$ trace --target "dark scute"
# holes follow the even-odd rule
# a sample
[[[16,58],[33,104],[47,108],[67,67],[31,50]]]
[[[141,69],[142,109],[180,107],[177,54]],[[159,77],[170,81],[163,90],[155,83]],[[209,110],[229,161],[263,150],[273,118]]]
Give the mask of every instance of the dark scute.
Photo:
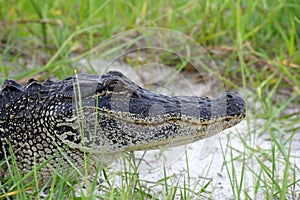
[[[4,160],[5,159],[5,155],[3,150],[5,149],[5,146],[3,145],[1,139],[0,141],[0,145],[1,149],[0,150],[0,162]],[[8,152],[10,151],[5,151]],[[1,175],[0,177],[1,179]]]
[[[37,82],[37,80],[33,78],[30,78],[27,82],[26,84],[27,86],[32,83],[35,82]]]
[[[50,86],[54,84],[55,84],[55,82],[48,79],[46,80],[42,83],[46,86]]]
[[[6,114],[4,106],[5,106],[5,102],[3,97],[1,93],[0,95],[0,119],[5,119],[6,118]]]
[[[4,107],[6,105],[11,105],[12,102],[16,101],[23,95],[24,91],[23,87],[15,82],[16,81],[10,80],[5,80],[0,90],[0,101],[1,107]]]
[[[45,86],[41,83],[35,80],[32,80],[30,83],[29,80],[26,88],[26,92],[28,92],[30,94],[35,94],[45,90]]]
[[[0,110],[4,105],[4,99],[2,94],[0,94]]]
[[[121,72],[117,71],[110,71],[106,74],[110,76],[124,77],[124,76]]]
[[[21,92],[23,91],[23,87],[17,83],[15,81],[6,79],[0,89],[0,92],[3,91],[1,92],[5,91],[10,92],[12,91]]]

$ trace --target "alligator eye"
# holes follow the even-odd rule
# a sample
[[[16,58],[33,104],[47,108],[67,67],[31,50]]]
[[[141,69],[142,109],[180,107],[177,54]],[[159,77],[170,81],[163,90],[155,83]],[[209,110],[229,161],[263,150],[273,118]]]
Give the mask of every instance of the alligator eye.
[[[118,82],[118,80],[114,80],[110,82],[109,83],[107,86],[107,91],[113,91],[117,89],[116,87],[118,87],[119,80]]]
[[[134,91],[131,96],[132,99],[136,99],[142,97],[137,93],[139,92]]]

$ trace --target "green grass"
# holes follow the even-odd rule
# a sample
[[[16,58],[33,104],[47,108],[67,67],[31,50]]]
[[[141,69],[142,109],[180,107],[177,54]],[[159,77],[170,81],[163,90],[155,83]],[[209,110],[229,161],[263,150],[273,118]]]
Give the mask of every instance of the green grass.
[[[294,162],[300,156],[291,155],[292,143],[300,132],[299,118],[300,72],[300,50],[299,46],[300,30],[300,6],[298,0],[261,0],[248,1],[244,0],[190,1],[101,1],[92,0],[48,1],[8,1],[0,0],[0,84],[7,78],[15,79],[21,83],[32,77],[41,79],[57,77],[61,79],[68,75],[73,75],[75,70],[81,72],[82,67],[78,66],[78,61],[87,56],[99,44],[109,40],[112,36],[127,30],[144,27],[159,27],[172,29],[187,35],[202,45],[216,63],[221,74],[226,90],[242,90],[249,103],[249,114],[252,116],[246,119],[248,127],[246,131],[238,131],[228,135],[228,143],[220,143],[224,160],[222,171],[228,177],[232,194],[235,199],[257,199],[261,197],[261,190],[267,199],[276,199],[297,198],[300,192],[299,164]],[[115,174],[102,172],[98,175],[106,180],[107,186],[100,187],[94,179],[89,189],[102,191],[102,199],[160,199],[160,195],[167,199],[174,199],[176,193],[180,192],[182,199],[193,199],[192,194],[206,192],[211,183],[204,180],[201,191],[196,191],[190,184],[188,172],[184,184],[174,183],[165,170],[165,177],[153,185],[164,185],[164,191],[160,194],[152,192],[150,188],[143,186],[148,181],[140,179],[138,172],[139,162],[131,155],[130,160],[126,160],[123,171]],[[19,190],[19,194],[13,195],[17,199],[29,199],[39,193],[43,188],[37,189],[35,181],[30,184],[23,181],[13,161],[9,169],[17,175],[0,183],[0,195],[10,191]],[[152,52],[151,56],[141,61],[134,57],[126,57],[125,60],[134,67],[144,64],[158,57],[162,64],[171,66],[180,71],[190,71],[190,63],[184,58],[165,52]],[[52,184],[47,199],[54,197],[59,199],[74,198],[76,189],[61,176],[55,176],[56,185]],[[111,43],[100,53],[100,57],[108,58],[127,45],[136,45],[124,43]],[[234,137],[238,138],[243,145],[243,149],[236,148],[230,141]],[[269,147],[259,146],[263,138],[267,138]],[[29,185],[34,188],[30,194],[24,191]],[[189,160],[186,156],[186,169],[189,173]],[[90,199],[96,196],[83,196],[77,199]],[[137,39],[138,37],[127,35],[125,39]],[[116,186],[117,177],[121,177],[121,183]],[[98,73],[94,69],[88,68],[89,73]],[[279,94],[286,97],[282,99],[276,98]],[[249,185],[248,176],[251,176],[251,188]],[[177,51],[182,52],[185,47]],[[3,161],[0,166],[5,166]],[[29,174],[34,175],[34,171]]]

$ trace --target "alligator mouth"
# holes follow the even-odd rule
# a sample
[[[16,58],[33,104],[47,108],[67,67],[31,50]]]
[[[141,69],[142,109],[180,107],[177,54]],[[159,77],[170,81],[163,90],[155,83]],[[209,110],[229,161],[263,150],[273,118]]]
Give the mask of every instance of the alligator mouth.
[[[132,124],[137,129],[143,129],[147,130],[151,127],[156,130],[153,134],[150,130],[148,135],[145,140],[133,145],[125,145],[118,150],[123,151],[150,150],[158,149],[164,147],[172,147],[189,144],[202,139],[210,137],[228,128],[230,128],[241,122],[245,118],[246,114],[242,113],[238,115],[216,117],[218,118],[204,120],[183,116],[180,118],[157,117],[152,120],[145,123],[145,121],[130,120],[122,118],[119,118],[119,116],[112,114],[108,115],[123,124]],[[164,132],[164,127],[173,127],[174,132],[170,134]],[[179,131],[175,133],[176,132],[174,127],[178,127]],[[129,134],[129,132],[124,131],[125,134]],[[160,136],[164,136],[162,140]]]

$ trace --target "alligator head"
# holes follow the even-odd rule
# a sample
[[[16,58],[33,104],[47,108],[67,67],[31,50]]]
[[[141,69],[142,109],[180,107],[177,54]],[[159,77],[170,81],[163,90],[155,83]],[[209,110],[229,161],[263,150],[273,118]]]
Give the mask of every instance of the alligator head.
[[[189,96],[171,96],[155,93],[142,88],[131,81],[118,71],[112,71],[100,77],[96,75],[81,75],[73,76],[57,82],[49,81],[41,82],[31,79],[24,87],[11,80],[5,81],[0,90],[0,140],[2,160],[11,147],[16,156],[17,162],[24,171],[29,171],[35,166],[50,158],[53,159],[49,164],[54,166],[58,162],[54,155],[67,163],[74,162],[82,166],[82,152],[91,153],[95,158],[104,151],[108,159],[107,164],[114,160],[114,156],[126,151],[157,149],[166,145],[175,146],[186,144],[217,134],[221,131],[237,124],[245,117],[245,103],[242,98],[232,93],[226,93],[217,99]],[[48,173],[47,177],[51,176],[50,167],[43,173]],[[63,151],[67,152],[62,156],[58,155]],[[97,167],[97,158],[94,163]]]
[[[196,141],[216,134],[225,129],[233,126],[240,122],[245,116],[245,104],[242,98],[232,93],[227,93],[216,99],[212,99],[199,97],[175,96],[169,96],[155,93],[144,89],[132,82],[122,74],[116,71],[112,71],[100,78],[93,75],[82,75],[77,77],[70,86],[61,92],[66,92],[71,91],[73,95],[73,108],[69,107],[68,112],[76,111],[76,114],[68,115],[77,118],[69,123],[69,126],[75,125],[77,131],[80,126],[83,131],[79,140],[64,140],[68,144],[85,148],[92,148],[96,151],[104,147],[106,151],[127,151],[156,149],[166,145],[176,146]],[[65,105],[71,105],[70,101]]]

